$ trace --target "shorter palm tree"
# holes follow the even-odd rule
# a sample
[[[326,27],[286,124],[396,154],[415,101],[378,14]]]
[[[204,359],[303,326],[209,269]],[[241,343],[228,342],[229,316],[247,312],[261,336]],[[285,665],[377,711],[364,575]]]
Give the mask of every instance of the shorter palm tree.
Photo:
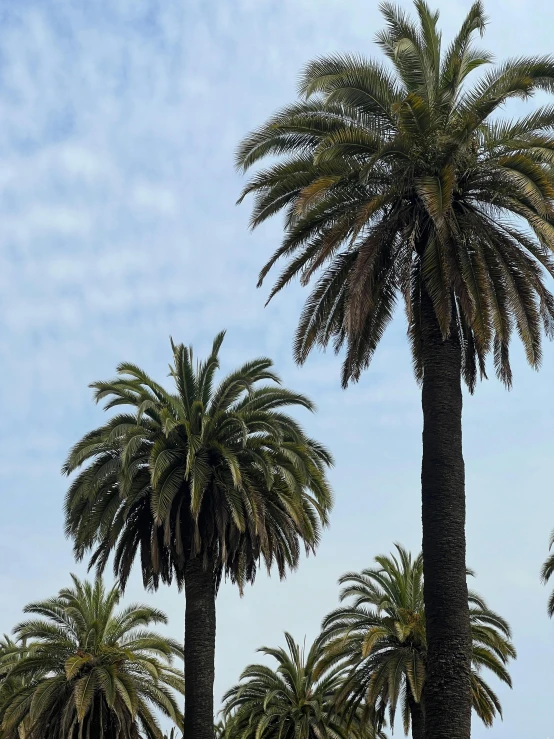
[[[541,573],[541,580],[546,584],[554,572],[554,551],[549,557],[548,557],[543,566]],[[548,615],[552,618],[554,615],[554,590],[549,598],[547,606]],[[554,532],[553,530],[549,544],[549,550],[551,550],[554,545]]]
[[[320,642],[327,654],[320,662],[320,669],[343,668],[347,674],[338,697],[339,704],[354,712],[364,701],[374,707],[378,723],[383,721],[388,708],[390,725],[393,729],[396,710],[400,700],[405,734],[411,729],[414,739],[423,738],[425,725],[425,687],[427,647],[423,590],[423,565],[421,553],[414,559],[403,547],[396,545],[397,555],[375,557],[377,567],[357,573],[347,573],[339,581],[344,587],[340,596],[341,601],[350,600],[349,604],[337,609],[325,618]],[[502,681],[511,686],[511,680],[505,666],[509,659],[516,656],[508,623],[488,608],[481,597],[470,590],[468,598],[472,639],[472,668],[471,679],[473,708],[485,725],[490,726],[497,714],[502,714],[499,698],[481,676],[482,667],[489,669]]]
[[[322,445],[308,437],[287,410],[315,409],[309,398],[282,387],[269,358],[250,360],[215,384],[220,362],[219,355],[225,332],[216,337],[207,360],[195,363],[192,347],[172,344],[171,389],[166,390],[133,364],[121,364],[115,381],[94,383],[97,400],[106,399],[106,409],[124,406],[128,412],[115,415],[102,427],[91,432],[73,447],[64,469],[66,473],[77,472],[66,497],[66,533],[73,538],[78,559],[94,549],[91,561],[102,572],[113,552],[115,573],[123,586],[134,563],[139,558],[145,586],[157,588],[159,582],[185,584],[185,734],[196,739],[213,739],[213,694],[216,624],[216,595],[223,575],[242,586],[253,582],[261,562],[281,576],[298,565],[302,551],[316,551],[322,526],[326,525],[333,498],[325,474],[333,459]]]
[[[164,613],[145,605],[133,604],[116,613],[121,591],[116,585],[107,591],[99,578],[95,583],[83,582],[73,575],[73,587],[62,589],[56,597],[26,606],[25,612],[36,616],[15,628],[17,639],[29,645],[7,671],[6,679],[18,684],[2,710],[1,736],[13,737],[22,725],[26,725],[30,739],[113,739],[163,739],[154,711],[165,715],[181,728],[183,722],[174,691],[184,695],[182,672],[171,665],[174,657],[182,658],[182,647],[176,642],[147,629],[151,624],[168,622]]]
[[[224,696],[225,739],[376,739],[369,722],[362,724],[360,712],[348,726],[344,718],[336,709],[335,696],[342,686],[341,669],[319,669],[321,653],[317,640],[307,652],[296,643],[291,635],[286,632],[287,649],[262,647],[259,651],[277,661],[277,670],[262,664],[249,665],[242,673],[239,684],[230,689]]]

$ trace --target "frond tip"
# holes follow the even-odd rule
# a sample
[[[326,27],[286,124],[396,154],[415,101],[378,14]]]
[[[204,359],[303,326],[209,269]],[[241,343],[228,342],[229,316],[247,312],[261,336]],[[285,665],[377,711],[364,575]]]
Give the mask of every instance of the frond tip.
[[[543,584],[547,584],[554,572],[554,552],[546,560],[541,571],[541,580]],[[547,613],[551,619],[554,615],[554,590],[548,599],[547,608]],[[554,546],[554,531],[553,531],[550,538],[549,547],[550,551]]]

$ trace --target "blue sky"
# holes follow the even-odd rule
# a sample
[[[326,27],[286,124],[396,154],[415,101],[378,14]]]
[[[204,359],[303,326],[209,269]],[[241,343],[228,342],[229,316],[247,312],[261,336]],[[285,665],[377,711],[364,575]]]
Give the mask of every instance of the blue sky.
[[[90,381],[111,377],[119,360],[134,361],[162,380],[169,360],[169,335],[205,351],[217,330],[228,329],[222,358],[227,369],[251,356],[270,354],[288,386],[307,392],[318,404],[318,414],[303,419],[307,429],[333,449],[337,463],[332,475],[337,504],[319,552],[283,583],[263,577],[242,598],[227,584],[219,596],[216,691],[218,698],[253,658],[257,646],[282,644],[285,628],[298,639],[315,637],[321,618],[337,604],[337,578],[347,570],[362,568],[397,540],[416,551],[420,541],[419,482],[421,419],[418,389],[412,377],[401,314],[389,330],[370,370],[346,393],[339,388],[339,361],[329,354],[314,355],[302,370],[291,362],[291,339],[303,296],[299,287],[291,288],[264,310],[264,291],[255,289],[257,271],[279,241],[280,220],[248,233],[249,206],[235,207],[242,181],[233,168],[233,151],[241,136],[295,96],[295,83],[302,65],[314,56],[342,50],[374,55],[373,35],[382,26],[375,0],[186,0],[0,0],[0,355],[2,359],[0,471],[0,632],[10,631],[26,602],[52,594],[67,583],[69,571],[84,573],[63,536],[62,504],[67,482],[58,474],[68,448],[84,433],[102,421],[102,410],[91,403]],[[512,668],[514,691],[498,687],[505,718],[488,731],[475,722],[474,737],[546,739],[553,736],[554,625],[545,615],[547,592],[538,579],[554,520],[551,465],[554,424],[554,346],[547,346],[541,373],[530,371],[516,349],[514,389],[508,394],[495,380],[482,384],[464,406],[464,433],[468,503],[468,564],[477,571],[476,588],[512,625],[519,658]],[[554,10],[546,0],[535,0],[531,14],[519,0],[490,0],[486,5],[491,21],[485,42],[499,60],[519,54],[551,52]],[[170,634],[182,636],[183,596],[166,588],[146,595],[135,575],[127,597],[156,603],[170,614]],[[443,0],[441,24],[449,37],[470,5],[469,0]]]

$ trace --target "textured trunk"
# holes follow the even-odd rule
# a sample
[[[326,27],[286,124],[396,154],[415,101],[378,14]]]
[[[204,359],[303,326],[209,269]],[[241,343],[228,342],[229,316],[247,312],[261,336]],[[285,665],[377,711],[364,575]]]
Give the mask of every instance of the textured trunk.
[[[186,600],[185,619],[185,694],[184,739],[214,739],[214,706],[213,695],[216,623],[215,601],[216,593],[212,566],[205,568],[201,559],[192,559],[185,565],[185,596]]]
[[[411,727],[412,739],[424,739],[425,735],[425,722],[424,715],[421,703],[417,703],[411,695],[408,698],[411,721]]]
[[[422,504],[424,579],[424,594],[428,651],[425,690],[425,739],[469,739],[471,728],[471,696],[470,673],[471,647],[466,576],[465,543],[465,480],[462,441],[461,347],[454,322],[449,339],[443,340],[429,296],[425,293],[422,298],[423,344],[422,348],[424,373],[422,393],[423,424]]]

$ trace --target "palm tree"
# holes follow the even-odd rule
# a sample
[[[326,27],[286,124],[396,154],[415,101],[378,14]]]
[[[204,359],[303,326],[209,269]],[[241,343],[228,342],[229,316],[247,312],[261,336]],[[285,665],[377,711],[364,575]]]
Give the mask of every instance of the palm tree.
[[[239,683],[225,694],[223,713],[226,725],[225,739],[373,739],[377,737],[368,721],[363,726],[359,712],[348,725],[343,715],[336,710],[335,697],[342,685],[341,669],[320,669],[321,650],[316,640],[307,653],[295,642],[290,634],[285,633],[287,649],[262,647],[259,651],[273,658],[277,664],[276,669],[260,664],[249,665],[243,672]]]
[[[347,606],[340,607],[325,618],[320,643],[326,648],[327,658],[320,661],[323,667],[342,666],[348,673],[338,700],[355,709],[362,700],[375,707],[376,715],[382,720],[388,707],[390,725],[393,729],[396,710],[400,699],[405,734],[411,727],[413,739],[423,739],[425,732],[427,649],[422,555],[413,558],[402,546],[396,545],[397,555],[375,557],[377,567],[357,573],[347,573],[339,581],[344,587],[340,596],[341,601],[350,601]],[[497,713],[503,715],[498,698],[481,676],[481,669],[486,668],[511,687],[511,680],[505,666],[509,659],[516,656],[508,623],[488,608],[481,597],[470,591],[468,596],[472,643],[472,664],[471,681],[473,709],[486,726],[490,726]]]
[[[442,52],[437,12],[432,12],[424,0],[416,0],[417,23],[391,2],[380,5],[387,27],[376,37],[389,65],[347,54],[316,59],[306,67],[300,82],[301,100],[283,109],[243,141],[237,153],[237,165],[245,170],[269,155],[279,160],[253,176],[241,195],[255,194],[252,228],[283,209],[285,216],[285,239],[260,272],[259,285],[279,259],[287,262],[270,293],[269,300],[298,276],[303,286],[319,275],[301,315],[294,346],[296,362],[303,363],[314,346],[345,348],[342,384],[357,380],[368,365],[401,297],[405,306],[415,374],[422,388],[423,431],[422,490],[423,548],[428,646],[427,737],[467,739],[471,731],[471,647],[465,561],[465,477],[462,450],[462,378],[472,392],[479,376],[486,377],[486,359],[492,352],[496,374],[508,387],[512,381],[509,348],[514,328],[519,335],[532,368],[540,365],[542,328],[552,337],[554,325],[554,299],[545,286],[543,270],[554,276],[554,184],[552,179],[554,107],[542,107],[517,120],[502,121],[496,115],[507,101],[554,89],[554,58],[521,57],[496,67],[472,86],[467,83],[471,72],[492,61],[490,54],[475,47],[474,34],[483,33],[486,23],[482,3],[475,1],[453,42]]]
[[[97,401],[107,397],[107,409],[124,404],[130,411],[115,416],[102,427],[86,435],[72,450],[64,469],[68,474],[85,465],[71,485],[66,498],[66,532],[73,538],[78,559],[95,546],[91,562],[103,571],[110,553],[114,552],[114,571],[124,585],[134,561],[140,555],[144,585],[153,588],[175,577],[185,590],[185,737],[213,739],[213,689],[216,618],[215,601],[221,576],[227,576],[241,586],[254,580],[260,558],[270,570],[275,563],[281,577],[298,563],[302,543],[307,551],[315,550],[319,540],[321,524],[326,524],[332,498],[324,473],[332,458],[322,446],[306,436],[297,422],[284,412],[284,408],[314,408],[308,399],[282,387],[269,359],[254,359],[226,376],[216,388],[213,384],[224,334],[217,335],[209,359],[194,366],[192,348],[172,344],[174,362],[169,371],[175,390],[168,392],[132,363],[119,365],[117,380],[94,383]]]
[[[546,584],[554,572],[554,551],[547,559],[544,564],[541,573],[541,580]],[[547,608],[548,614],[551,619],[554,615],[554,590],[548,600]],[[551,549],[554,545],[554,531],[553,531],[550,538],[549,549]]]
[[[134,604],[116,612],[122,593],[117,585],[106,591],[100,579],[93,584],[72,576],[73,587],[60,590],[56,597],[28,605],[24,612],[34,616],[14,629],[19,641],[29,644],[22,656],[12,664],[7,677],[20,685],[1,708],[3,737],[17,736],[16,731],[23,725],[28,739],[138,739],[140,735],[150,739],[163,739],[153,710],[160,712],[182,727],[182,717],[173,691],[184,694],[184,682],[180,671],[171,665],[174,655],[182,659],[183,653],[179,644],[147,629],[153,623],[168,623],[162,612],[144,605]]]

